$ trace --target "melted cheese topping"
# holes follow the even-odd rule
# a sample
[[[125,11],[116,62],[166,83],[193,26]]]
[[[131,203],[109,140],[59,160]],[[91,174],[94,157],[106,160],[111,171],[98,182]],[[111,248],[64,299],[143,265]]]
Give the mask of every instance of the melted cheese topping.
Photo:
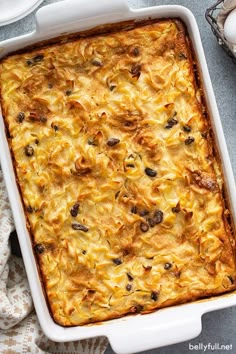
[[[115,318],[130,313],[146,313],[158,308],[227,291],[234,288],[235,265],[231,242],[231,231],[226,221],[222,190],[223,181],[218,162],[213,153],[208,119],[201,101],[202,94],[195,80],[193,60],[187,34],[179,21],[164,20],[158,22],[108,34],[93,36],[10,56],[0,63],[1,87],[3,113],[10,136],[10,141],[18,181],[47,297],[54,320],[63,326],[78,325]]]

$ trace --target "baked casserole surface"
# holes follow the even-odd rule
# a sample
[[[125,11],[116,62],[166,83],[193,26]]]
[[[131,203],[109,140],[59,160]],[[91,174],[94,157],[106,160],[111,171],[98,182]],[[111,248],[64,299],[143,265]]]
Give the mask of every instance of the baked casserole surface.
[[[8,56],[0,62],[1,103],[18,184],[21,193],[30,233],[49,307],[55,321],[63,326],[80,325],[111,319],[133,313],[147,313],[159,308],[194,300],[235,289],[235,241],[223,192],[224,183],[199,80],[190,41],[182,23],[175,19],[166,19],[116,30],[103,34],[81,37]]]

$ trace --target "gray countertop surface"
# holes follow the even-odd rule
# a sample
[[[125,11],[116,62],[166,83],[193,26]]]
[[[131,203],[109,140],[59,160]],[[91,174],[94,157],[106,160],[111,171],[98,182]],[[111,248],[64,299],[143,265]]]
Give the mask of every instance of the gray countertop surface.
[[[215,2],[208,0],[191,1],[187,0],[127,0],[132,7],[137,7],[151,6],[163,4],[176,4],[185,6],[191,10],[195,16],[200,30],[203,45],[217,102],[220,114],[234,174],[236,176],[236,78],[236,66],[220,47],[211,31],[210,27],[205,19],[205,10]],[[202,332],[198,337],[189,341],[145,352],[147,354],[182,354],[194,352],[206,353],[209,354],[214,352],[218,353],[236,353],[236,306],[206,314],[202,317]],[[6,26],[0,27],[0,41],[29,32],[34,28],[34,12],[23,19],[15,23]],[[222,345],[229,345],[228,350],[220,349],[216,349]],[[57,1],[47,0],[42,3],[41,6]],[[109,346],[105,354],[111,354],[114,352]],[[201,344],[198,350],[193,346]],[[209,348],[204,349],[203,345]]]

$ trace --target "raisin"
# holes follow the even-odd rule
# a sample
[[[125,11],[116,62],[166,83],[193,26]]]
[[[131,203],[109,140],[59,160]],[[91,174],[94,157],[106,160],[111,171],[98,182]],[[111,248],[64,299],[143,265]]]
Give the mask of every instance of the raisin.
[[[179,213],[181,209],[180,208],[180,204],[179,203],[174,207],[172,208],[172,212],[175,213]]]
[[[171,125],[175,125],[178,124],[178,120],[172,117],[173,118],[169,118],[167,121],[167,123]]]
[[[193,143],[195,141],[194,137],[189,136],[185,141],[185,145],[189,145]]]
[[[120,191],[117,191],[115,194],[115,199],[117,199],[119,197]]]
[[[33,209],[30,205],[26,207],[26,211],[29,213],[33,213],[34,210]]]
[[[93,59],[92,61],[92,65],[97,66],[95,67],[99,67],[103,66],[102,62],[97,59]]]
[[[40,116],[40,122],[45,123],[47,122],[47,117],[43,116]]]
[[[113,91],[116,87],[116,85],[112,85],[109,87],[110,91]]]
[[[70,90],[66,90],[65,94],[68,96],[70,96],[72,93],[72,91]]]
[[[127,127],[132,127],[134,125],[133,122],[127,120],[124,122],[124,126]]]
[[[24,112],[20,112],[17,116],[17,121],[18,123],[22,123],[25,118],[25,116]]]
[[[44,253],[45,249],[44,245],[40,243],[38,245],[37,243],[34,247],[34,249],[37,254],[41,254]]]
[[[27,145],[26,147],[25,145],[24,152],[25,150],[25,155],[29,157],[33,156],[34,154],[34,150],[32,146],[31,145]]]
[[[76,217],[78,215],[79,211],[80,204],[78,202],[74,204],[70,211],[70,213],[72,217]]]
[[[186,126],[183,126],[183,130],[186,132],[191,132],[192,128],[188,125],[184,125]]]
[[[111,138],[107,141],[107,145],[111,147],[117,145],[120,141],[120,139],[116,138]]]
[[[88,227],[79,223],[72,223],[72,225],[71,225],[74,230],[82,231],[84,232],[88,232],[89,228],[88,230]]]
[[[158,173],[154,170],[148,167],[146,167],[145,170],[146,175],[150,177],[155,177],[157,174]]]
[[[151,218],[147,218],[147,221],[150,227],[154,227],[156,225],[155,221]]]
[[[132,49],[134,50],[130,51],[132,52],[130,53],[136,57],[140,55],[140,51],[138,47],[136,47]]]
[[[147,232],[149,229],[149,225],[147,223],[143,222],[140,223],[140,228],[142,232]]]
[[[167,121],[168,124],[164,127],[167,129],[170,129],[171,128],[175,125],[179,123],[178,122],[175,118],[171,117],[173,118],[169,118]]]
[[[138,207],[134,206],[131,208],[131,213],[136,214],[137,214],[137,208]]]
[[[131,284],[127,284],[126,286],[126,290],[129,291],[133,290],[132,289],[132,285]]]
[[[33,58],[33,62],[36,63],[43,61],[44,57],[44,55],[42,54],[40,54],[38,55]]]
[[[177,207],[173,207],[172,210],[173,213],[179,213],[180,209]]]
[[[139,77],[141,73],[141,65],[139,64],[133,64],[131,68],[131,73],[133,77]]]
[[[159,292],[157,291],[152,291],[151,294],[151,298],[153,301],[157,301],[158,300]]]
[[[187,59],[187,58],[186,54],[180,52],[178,55],[178,58],[181,60]]]
[[[27,61],[26,59],[26,64],[29,66],[33,66],[33,64],[34,64],[32,60],[28,59]]]
[[[113,263],[117,265],[118,265],[122,264],[122,260],[119,258],[116,258],[112,259]]]
[[[137,305],[132,307],[131,310],[132,313],[140,313],[143,309],[144,307],[142,305],[138,304]]]
[[[140,211],[139,214],[142,218],[143,217],[149,214],[149,211],[145,209],[144,209]]]
[[[40,55],[37,55],[31,59],[26,60],[26,64],[29,66],[33,66],[42,61],[43,61],[44,57],[44,55],[42,54],[38,54]]]
[[[156,224],[160,224],[163,220],[163,212],[160,210],[156,210],[158,211],[155,211],[153,215],[153,219],[155,223]]]
[[[168,262],[169,263],[165,263],[164,268],[165,270],[169,270],[172,266],[172,264]]]
[[[129,273],[126,273],[129,281],[133,281],[133,279],[134,279],[132,275],[128,272]]]

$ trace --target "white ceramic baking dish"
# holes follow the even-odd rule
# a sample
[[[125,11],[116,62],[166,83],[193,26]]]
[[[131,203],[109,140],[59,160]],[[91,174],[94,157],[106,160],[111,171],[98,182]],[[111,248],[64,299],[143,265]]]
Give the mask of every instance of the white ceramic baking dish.
[[[201,316],[207,312],[231,306],[236,304],[236,293],[229,294],[182,305],[165,308],[150,314],[130,316],[105,322],[97,325],[64,328],[56,324],[51,317],[43,294],[35,260],[32,250],[30,238],[27,231],[21,200],[15,180],[11,157],[6,138],[3,119],[0,119],[0,155],[2,168],[7,188],[24,261],[38,318],[43,331],[53,341],[65,342],[98,336],[106,336],[109,340],[114,351],[118,353],[134,353],[191,339],[201,333]],[[37,42],[67,33],[76,32],[106,23],[111,23],[134,19],[140,20],[150,18],[177,17],[181,18],[187,26],[196,54],[202,79],[205,96],[221,158],[228,195],[233,219],[236,220],[236,193],[235,184],[220,120],[197,25],[194,16],[188,9],[178,6],[161,6],[145,8],[136,10],[129,8],[124,0],[100,0],[96,2],[87,0],[67,0],[42,7],[36,14],[36,30],[32,33],[0,43],[0,58],[11,52]]]

